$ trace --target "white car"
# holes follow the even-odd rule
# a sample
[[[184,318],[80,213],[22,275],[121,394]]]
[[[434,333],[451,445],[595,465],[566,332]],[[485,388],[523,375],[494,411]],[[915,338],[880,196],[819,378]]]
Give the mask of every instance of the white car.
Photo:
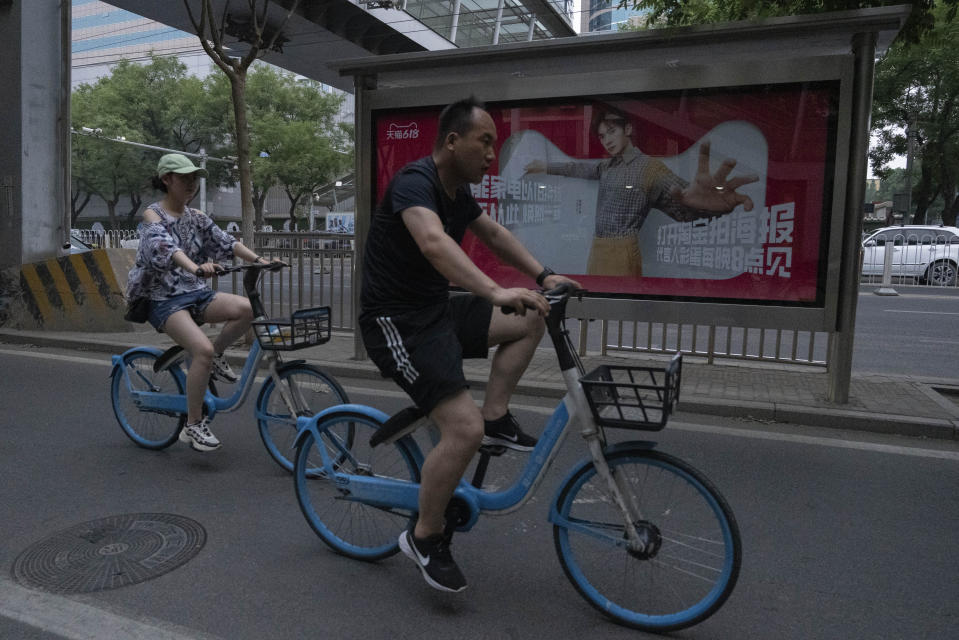
[[[892,244],[892,277],[910,277],[929,284],[940,286],[955,286],[959,261],[959,227],[920,225],[906,225],[879,229],[863,241],[863,275],[882,276],[887,245]]]

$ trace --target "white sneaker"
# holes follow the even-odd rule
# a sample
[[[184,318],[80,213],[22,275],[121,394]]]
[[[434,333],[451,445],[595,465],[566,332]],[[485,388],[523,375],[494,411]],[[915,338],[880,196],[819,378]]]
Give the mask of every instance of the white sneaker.
[[[212,369],[211,373],[214,379],[215,379],[231,383],[237,382],[238,378],[237,374],[233,371],[227,359],[221,354],[219,355],[215,355],[212,361]]]
[[[204,418],[196,423],[189,424],[180,431],[179,438],[181,442],[188,443],[195,451],[206,452],[215,451],[221,447],[221,443],[212,433],[208,427],[208,418]]]

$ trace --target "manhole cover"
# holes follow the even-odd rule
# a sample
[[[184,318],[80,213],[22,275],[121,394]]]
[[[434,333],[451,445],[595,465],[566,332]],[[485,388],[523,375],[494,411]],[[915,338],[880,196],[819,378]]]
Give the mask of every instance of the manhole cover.
[[[181,516],[158,513],[142,513],[113,516],[73,526],[29,547],[16,559],[13,569],[13,577],[24,586],[56,593],[86,593],[112,589],[146,581],[173,570],[193,558],[205,544],[206,532],[198,522]]]

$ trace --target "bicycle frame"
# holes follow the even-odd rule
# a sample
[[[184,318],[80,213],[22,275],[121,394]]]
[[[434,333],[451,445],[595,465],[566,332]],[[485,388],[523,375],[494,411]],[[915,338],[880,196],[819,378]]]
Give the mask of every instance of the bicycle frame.
[[[535,492],[555,458],[566,435],[569,423],[579,423],[591,457],[574,468],[573,473],[583,464],[594,464],[600,477],[604,478],[622,513],[628,539],[615,539],[617,545],[642,550],[645,546],[633,524],[642,517],[635,502],[624,498],[629,493],[609,471],[604,455],[605,437],[602,428],[595,423],[579,379],[583,374],[582,365],[571,345],[565,326],[565,292],[552,296],[548,293],[552,309],[547,318],[547,327],[557,354],[567,392],[547,422],[545,429],[520,474],[510,486],[503,491],[489,492],[474,486],[462,478],[454,493],[454,500],[458,499],[467,505],[469,518],[457,529],[466,531],[473,527],[481,512],[504,514],[520,509]],[[323,462],[323,471],[344,493],[342,499],[387,508],[395,508],[418,511],[419,484],[391,478],[340,473],[327,446],[317,446]],[[338,459],[352,457],[348,446],[337,439],[323,424],[326,418],[340,412],[356,413],[384,423],[389,416],[374,408],[363,405],[349,404],[332,407],[312,417],[300,417],[297,422],[299,431],[294,445],[299,446],[307,434],[312,434],[315,440],[334,445]],[[425,456],[408,433],[403,437],[417,465],[421,467]],[[549,521],[575,529],[575,523],[560,520],[554,504]],[[649,442],[633,443],[645,447],[654,446]]]
[[[204,397],[204,403],[208,416],[212,418],[219,412],[229,412],[234,411],[244,404],[256,378],[255,374],[263,357],[263,352],[258,343],[254,342],[247,357],[235,390],[230,396],[218,396],[207,390]],[[135,405],[142,411],[170,414],[187,414],[186,394],[165,394],[148,391],[136,391],[127,379],[128,391],[133,399]],[[112,357],[113,366],[117,370],[124,371],[123,360],[128,354],[139,351],[149,352],[159,356],[163,351],[150,347],[134,347],[126,352]],[[185,385],[186,375],[180,367],[173,367],[170,372]],[[275,378],[277,358],[268,356],[271,376]]]
[[[236,387],[231,395],[225,397],[212,394],[211,390],[206,391],[203,400],[208,417],[212,419],[219,412],[228,413],[236,410],[244,404],[253,386],[264,352],[258,341],[253,341]],[[169,414],[187,414],[187,400],[186,395],[136,391],[127,379],[127,389],[138,409],[142,411]],[[266,312],[256,288],[260,273],[265,267],[255,270],[245,266],[246,272],[243,278],[244,291],[250,302],[256,320],[266,319]],[[285,385],[280,385],[276,367],[283,362],[277,352],[270,352],[266,357],[268,362],[269,374],[273,379],[282,398],[292,414],[296,413],[292,399],[288,395]],[[134,347],[126,352],[112,357],[113,372],[124,371],[123,360],[128,354],[139,351],[160,355],[161,350],[150,347]],[[185,388],[186,375],[179,366],[171,367],[171,373],[178,378]],[[219,273],[227,273],[245,268],[243,267],[231,267]]]

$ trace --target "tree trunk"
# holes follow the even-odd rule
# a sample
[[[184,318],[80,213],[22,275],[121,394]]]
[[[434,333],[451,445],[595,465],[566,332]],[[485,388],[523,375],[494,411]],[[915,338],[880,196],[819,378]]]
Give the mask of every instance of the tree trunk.
[[[944,202],[944,208],[942,214],[942,221],[944,226],[956,226],[957,216],[957,212],[959,212],[959,195],[957,195],[956,186],[953,182],[948,182],[943,184]]]
[[[265,223],[263,210],[266,197],[267,197],[268,189],[266,189],[261,192],[251,193],[251,200],[254,212],[256,228],[258,229],[262,229]]]
[[[296,208],[298,203],[305,194],[301,193],[297,194],[295,197],[291,194],[289,189],[284,189],[290,201],[289,216],[291,230],[296,231]]]
[[[246,68],[230,76],[236,128],[237,159],[240,176],[241,206],[241,231],[243,244],[251,248],[254,246],[253,239],[255,227],[255,212],[252,195],[252,186],[250,159],[250,144],[245,96]]]
[[[112,200],[105,200],[108,210],[108,214],[109,222],[111,230],[117,230],[116,208],[119,198]]]
[[[92,195],[88,192],[86,192],[82,200],[80,198],[80,193],[74,194],[71,199],[71,227],[75,226],[79,216],[90,200]]]
[[[142,199],[138,193],[131,192],[129,195],[131,207],[126,216],[127,225],[133,228],[134,219],[142,203]]]
[[[930,193],[932,186],[932,176],[927,163],[923,163],[920,180],[914,189],[913,196],[913,203],[915,207],[912,224],[923,224],[928,207],[935,198],[935,194]]]

